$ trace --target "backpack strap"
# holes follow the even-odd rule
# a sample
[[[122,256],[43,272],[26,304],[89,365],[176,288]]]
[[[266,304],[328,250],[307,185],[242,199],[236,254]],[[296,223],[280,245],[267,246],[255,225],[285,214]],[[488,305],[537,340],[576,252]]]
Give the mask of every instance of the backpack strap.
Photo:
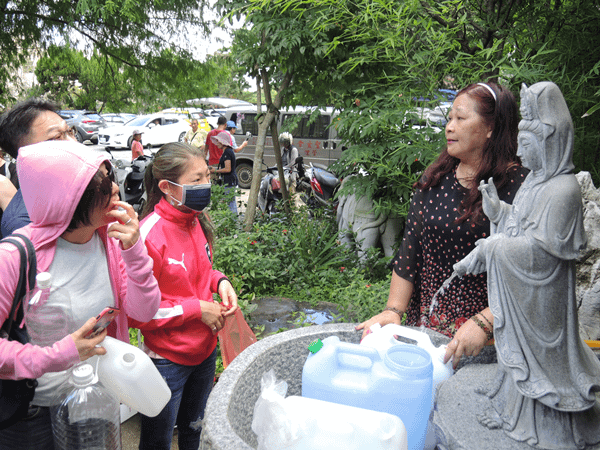
[[[12,236],[21,238],[21,239],[25,244],[27,248],[29,273],[28,271],[29,290],[31,291],[35,288],[37,272],[37,261],[35,249],[30,239],[23,235],[18,233],[13,233]]]
[[[10,243],[16,246],[20,255],[20,265],[19,278],[10,313],[8,317],[2,326],[1,330],[9,337],[14,322],[21,323],[24,316],[23,300],[28,290],[33,290],[35,286],[35,280],[37,268],[35,251],[32,242],[26,237],[19,234],[15,234],[0,241]],[[12,238],[14,236],[21,238],[25,244],[25,247],[19,240]],[[29,266],[29,276],[26,272]]]

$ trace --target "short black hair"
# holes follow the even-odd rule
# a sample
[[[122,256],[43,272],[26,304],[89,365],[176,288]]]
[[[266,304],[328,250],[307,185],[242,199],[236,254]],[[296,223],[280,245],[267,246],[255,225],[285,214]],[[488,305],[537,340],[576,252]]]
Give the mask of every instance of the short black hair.
[[[92,178],[82,195],[69,225],[66,231],[72,231],[83,225],[84,226],[91,224],[91,214],[99,207],[108,207],[110,203],[112,195],[112,181],[110,177],[104,175],[100,168]],[[104,162],[108,169],[110,163]]]
[[[32,98],[17,104],[11,109],[5,112],[0,118],[0,148],[14,158],[18,157],[18,151],[25,136],[29,134],[33,121],[43,112],[48,111],[57,113],[59,107],[53,102],[38,98]]]
[[[222,125],[227,123],[227,120],[225,116],[221,115],[218,118],[217,123],[218,125]]]

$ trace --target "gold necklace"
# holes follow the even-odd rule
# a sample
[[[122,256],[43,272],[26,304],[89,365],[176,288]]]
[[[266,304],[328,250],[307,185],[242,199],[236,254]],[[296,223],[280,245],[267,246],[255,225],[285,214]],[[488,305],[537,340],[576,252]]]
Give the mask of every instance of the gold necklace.
[[[459,173],[462,166],[462,161],[457,167],[456,171],[456,175],[457,179],[461,185],[468,188],[472,187],[472,186],[475,181],[475,176],[473,175],[465,175],[467,174],[462,175]]]

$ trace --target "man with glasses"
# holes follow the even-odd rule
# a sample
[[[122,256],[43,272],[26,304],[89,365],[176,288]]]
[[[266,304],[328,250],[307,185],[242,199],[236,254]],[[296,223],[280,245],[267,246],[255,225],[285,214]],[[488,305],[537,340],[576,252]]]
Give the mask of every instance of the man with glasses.
[[[25,146],[49,140],[75,140],[72,129],[68,126],[64,119],[57,114],[58,107],[54,103],[41,99],[33,98],[19,103],[0,117],[0,148],[13,158],[17,159],[19,148]],[[0,238],[8,235],[17,229],[27,225],[30,221],[20,190],[18,190],[8,204],[2,216],[0,228]]]

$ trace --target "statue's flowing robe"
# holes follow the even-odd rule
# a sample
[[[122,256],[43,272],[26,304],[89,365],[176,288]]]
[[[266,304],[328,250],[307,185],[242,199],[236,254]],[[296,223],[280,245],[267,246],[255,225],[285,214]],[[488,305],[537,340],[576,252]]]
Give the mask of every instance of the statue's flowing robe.
[[[600,442],[600,409],[594,393],[600,391],[600,362],[579,336],[575,292],[575,260],[586,241],[582,218],[583,210],[579,186],[574,175],[565,173],[549,178],[530,173],[511,207],[503,205],[504,214],[499,222],[492,226],[492,236],[486,244],[489,302],[494,318],[494,329],[500,377],[504,377],[492,397],[492,403],[502,419],[504,429],[514,439],[548,449],[584,448],[585,444]]]

